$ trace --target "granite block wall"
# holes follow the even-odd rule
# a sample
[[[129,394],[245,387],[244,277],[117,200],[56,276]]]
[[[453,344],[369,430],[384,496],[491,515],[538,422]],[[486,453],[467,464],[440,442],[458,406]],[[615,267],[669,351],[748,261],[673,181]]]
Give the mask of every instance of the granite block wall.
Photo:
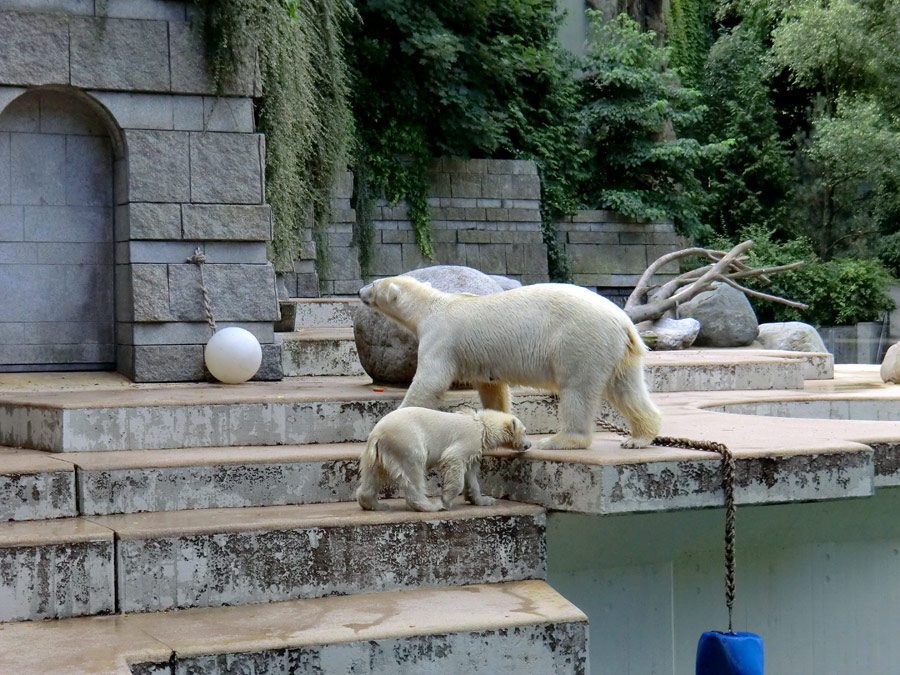
[[[529,161],[436,159],[429,174],[434,261],[427,261],[419,250],[405,204],[378,203],[375,212],[375,245],[368,278],[394,275],[433,264],[451,264],[471,266],[486,273],[507,276],[527,284],[549,281],[547,251],[541,235],[540,182],[535,164]],[[672,223],[642,223],[608,211],[583,211],[558,223],[562,243],[570,261],[574,283],[591,288],[622,304],[647,266],[659,256],[680,247]],[[320,286],[323,295],[354,295],[364,283],[358,261],[358,251],[353,240],[356,215],[351,206],[353,174],[346,173],[333,192],[333,218],[327,234],[331,266],[321,280],[315,276],[315,248],[310,240],[307,258],[295,263],[295,275],[285,279],[286,293],[300,297],[314,297]],[[669,266],[660,278],[669,280],[678,270]]]
[[[205,278],[217,323],[248,327],[263,343],[264,363],[258,378],[280,379],[280,350],[271,327],[278,317],[274,271],[265,254],[273,223],[264,190],[264,138],[255,132],[252,97],[261,93],[254,67],[236,73],[220,98],[207,70],[193,3],[168,0],[0,0],[0,203],[0,278],[22,296],[0,301],[17,308],[42,307],[45,314],[16,319],[18,326],[0,325],[0,332],[39,335],[22,327],[26,321],[47,323],[46,328],[91,351],[92,365],[111,365],[138,381],[204,380],[203,347],[209,336],[201,301],[198,268],[186,260],[198,247],[206,256]],[[44,347],[31,345],[32,361],[0,351],[0,369],[79,366],[76,355],[50,354]],[[51,268],[54,252],[64,243],[66,264]],[[97,272],[81,280],[90,265]]]
[[[429,173],[432,239],[435,253],[434,261],[427,260],[419,250],[405,204],[390,205],[381,200],[375,207],[375,245],[369,271],[370,278],[388,276],[435,264],[467,265],[487,273],[508,276],[526,283],[548,281],[547,252],[542,240],[540,217],[540,182],[534,162],[513,160],[473,160],[441,159],[434,162]],[[348,175],[334,191],[334,216],[328,234],[330,269],[320,285],[323,295],[354,295],[364,283],[358,261],[358,251],[353,241],[353,231],[356,214],[350,207],[352,191],[352,175]]]

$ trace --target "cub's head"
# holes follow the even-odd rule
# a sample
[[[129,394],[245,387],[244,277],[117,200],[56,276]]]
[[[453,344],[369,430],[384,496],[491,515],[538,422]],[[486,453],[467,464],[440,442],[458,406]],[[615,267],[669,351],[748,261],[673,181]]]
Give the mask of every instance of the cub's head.
[[[414,332],[419,321],[430,309],[434,296],[442,294],[426,282],[421,282],[410,276],[401,275],[377,280],[360,289],[359,296],[362,303],[380,311],[390,318],[402,324]]]
[[[531,447],[531,443],[527,436],[524,424],[515,416],[497,411],[487,409],[479,412],[476,416],[484,425],[485,430],[484,439],[484,447],[489,448],[504,446],[519,451],[525,451]]]

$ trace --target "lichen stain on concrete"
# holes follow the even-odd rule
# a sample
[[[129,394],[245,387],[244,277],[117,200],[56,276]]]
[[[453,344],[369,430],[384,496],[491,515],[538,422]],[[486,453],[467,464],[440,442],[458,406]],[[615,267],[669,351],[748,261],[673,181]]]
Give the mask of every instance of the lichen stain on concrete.
[[[230,533],[121,542],[120,569],[123,586],[123,611],[213,606],[427,586],[459,585],[539,578],[545,577],[545,515],[536,514],[529,516],[503,516],[457,520],[431,520],[359,526]]]
[[[393,675],[425,673],[488,675],[510,671],[511,663],[521,664],[516,670],[543,675],[584,675],[587,671],[587,644],[586,623],[545,624],[539,623],[508,628],[403,637],[250,652],[192,657],[175,661],[175,673],[179,675],[211,675],[221,673],[253,673],[257,675],[330,675],[334,673],[365,673],[369,675]],[[136,671],[131,672],[147,675],[145,671]]]

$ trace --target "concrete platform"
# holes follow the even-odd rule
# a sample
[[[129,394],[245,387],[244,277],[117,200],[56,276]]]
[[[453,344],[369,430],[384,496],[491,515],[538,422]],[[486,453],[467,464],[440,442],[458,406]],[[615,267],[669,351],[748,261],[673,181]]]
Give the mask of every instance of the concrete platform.
[[[6,448],[0,448],[0,521],[42,519],[76,516],[75,471],[73,465],[43,451]]]
[[[294,672],[363,672],[379,675],[425,672],[495,674],[514,668],[516,672],[538,672],[550,675],[584,675],[587,671],[587,619],[583,613],[540,580],[496,584],[334,597],[271,604],[8,625],[0,628],[0,672],[68,675],[74,672],[122,675],[159,672],[196,673],[249,672]],[[22,647],[40,643],[40,650]]]
[[[156,385],[134,385],[121,378],[63,378],[59,384],[50,377],[0,377],[0,444],[55,451],[105,451],[139,449],[352,442],[364,440],[375,422],[398,405],[406,390],[395,387],[374,387],[368,377],[313,377],[291,378],[275,383]],[[661,352],[648,359],[647,378],[654,391],[684,391],[696,386],[706,390],[769,389],[778,385],[789,388],[802,386],[804,369],[811,369],[823,376],[831,372],[827,356],[745,350],[697,350],[693,352]],[[533,433],[547,433],[556,430],[555,396],[521,389],[514,391],[514,409]],[[472,391],[453,391],[446,396],[446,409],[478,406],[477,396]]]

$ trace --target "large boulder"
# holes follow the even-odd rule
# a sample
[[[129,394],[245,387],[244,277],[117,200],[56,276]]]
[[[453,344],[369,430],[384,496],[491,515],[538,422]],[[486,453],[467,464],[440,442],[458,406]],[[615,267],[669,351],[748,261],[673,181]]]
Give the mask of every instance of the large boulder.
[[[414,334],[386,317],[378,311],[370,307],[360,306],[354,315],[354,335],[360,362],[367,374],[377,383],[407,384],[411,382],[416,371],[418,342]],[[406,274],[424,282],[428,282],[436,289],[447,292],[463,292],[478,295],[486,295],[504,291],[503,287],[493,278],[475,269],[462,266],[440,265],[410,271]]]
[[[510,290],[516,288],[523,286],[521,282],[515,279],[499,275],[487,275],[501,286],[502,290]]]
[[[889,383],[896,383],[900,384],[900,343],[896,343],[887,350],[880,369],[880,376],[883,381]]]
[[[641,336],[651,345],[654,351],[687,349],[692,346],[700,330],[700,323],[694,318],[676,319],[663,317],[640,331]]]
[[[755,314],[744,293],[724,283],[715,282],[712,290],[701,293],[679,306],[679,318],[695,318],[700,322],[700,329],[694,345],[716,347],[733,347],[749,345],[757,338],[759,325]]]
[[[824,353],[828,351],[817,330],[811,325],[801,322],[788,322],[766,323],[759,325],[758,341],[764,349]]]

